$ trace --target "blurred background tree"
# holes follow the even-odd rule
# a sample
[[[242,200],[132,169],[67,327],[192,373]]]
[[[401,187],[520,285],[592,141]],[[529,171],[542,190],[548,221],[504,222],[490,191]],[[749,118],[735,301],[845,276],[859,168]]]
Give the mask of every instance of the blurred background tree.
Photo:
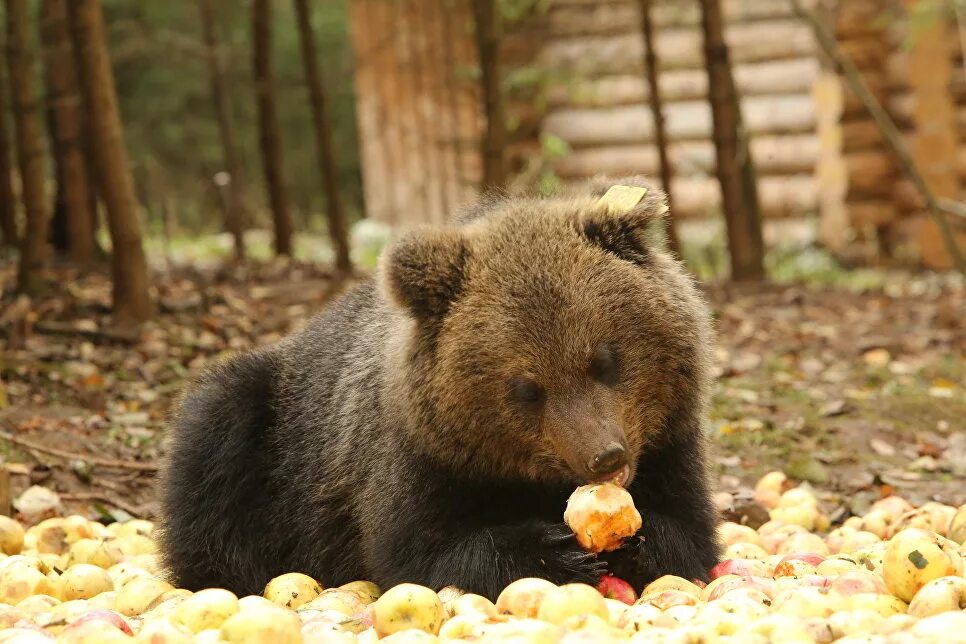
[[[215,232],[221,230],[221,220],[210,213],[221,210],[219,191],[214,181],[215,173],[225,170],[217,120],[213,114],[208,64],[197,7],[190,3],[133,3],[122,0],[103,0],[122,113],[126,115],[126,133],[140,198],[146,208],[151,232],[162,232],[165,210],[174,212],[182,233]],[[314,147],[304,144],[313,130],[311,111],[305,109],[306,95],[294,5],[275,1],[272,7],[272,58],[287,185],[298,231],[325,231],[325,195],[319,184],[319,174]],[[357,219],[361,210],[361,182],[356,137],[351,55],[345,2],[316,2],[311,16],[320,60],[329,86],[338,179],[351,221]],[[268,225],[265,192],[258,163],[256,120],[251,67],[251,32],[250,1],[222,0],[214,19],[224,52],[225,73],[243,172],[257,224]]]

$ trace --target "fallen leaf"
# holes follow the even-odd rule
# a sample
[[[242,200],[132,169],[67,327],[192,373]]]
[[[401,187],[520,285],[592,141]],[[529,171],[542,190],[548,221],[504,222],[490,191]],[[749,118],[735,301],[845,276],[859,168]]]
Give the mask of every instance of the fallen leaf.
[[[896,452],[895,446],[879,438],[873,438],[869,440],[869,444],[872,450],[877,454],[881,456],[894,456]]]

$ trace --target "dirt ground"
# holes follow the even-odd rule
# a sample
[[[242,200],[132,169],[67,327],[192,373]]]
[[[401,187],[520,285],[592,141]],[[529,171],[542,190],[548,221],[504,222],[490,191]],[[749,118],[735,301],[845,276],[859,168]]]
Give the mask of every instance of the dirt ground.
[[[796,285],[706,288],[717,319],[719,376],[708,428],[717,446],[713,460],[720,485],[740,505],[757,476],[773,468],[815,485],[833,519],[843,520],[881,496],[897,492],[916,502],[933,499],[957,505],[966,502],[966,332],[966,286],[955,277],[901,276],[866,289]],[[34,482],[58,491],[71,510],[106,519],[153,515],[155,463],[162,451],[166,416],[186,381],[215,356],[274,341],[301,324],[339,290],[324,271],[312,265],[280,262],[207,271],[171,270],[156,284],[160,313],[136,338],[116,333],[107,328],[110,286],[104,275],[79,275],[68,270],[53,270],[49,291],[31,300],[13,295],[14,267],[0,268],[0,453],[6,460],[14,496]]]

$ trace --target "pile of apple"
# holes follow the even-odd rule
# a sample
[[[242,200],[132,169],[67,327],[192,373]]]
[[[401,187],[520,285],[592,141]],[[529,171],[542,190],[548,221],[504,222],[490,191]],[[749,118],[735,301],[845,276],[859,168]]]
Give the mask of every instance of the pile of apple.
[[[930,502],[916,509],[897,495],[881,499],[865,514],[829,531],[829,521],[809,487],[791,487],[781,472],[763,476],[756,489],[756,499],[768,508],[772,519],[757,530],[730,522],[719,527],[725,558],[711,571],[709,584],[667,575],[649,584],[639,595],[621,580],[606,576],[597,588],[580,584],[557,586],[542,579],[521,579],[509,585],[495,601],[450,587],[438,591],[405,583],[383,591],[370,582],[361,581],[326,589],[315,579],[293,571],[271,580],[261,596],[240,597],[217,587],[193,593],[167,584],[159,565],[150,521],[136,520],[105,526],[78,516],[46,518],[26,528],[13,519],[0,516],[0,644],[78,644],[218,642],[295,644],[371,642],[416,643],[449,641],[578,644],[584,642],[767,643],[772,642],[869,644],[966,642],[966,579],[963,572],[966,543],[966,510]],[[613,549],[642,522],[625,491],[607,484],[579,489],[571,499],[566,518],[584,547],[596,551]]]

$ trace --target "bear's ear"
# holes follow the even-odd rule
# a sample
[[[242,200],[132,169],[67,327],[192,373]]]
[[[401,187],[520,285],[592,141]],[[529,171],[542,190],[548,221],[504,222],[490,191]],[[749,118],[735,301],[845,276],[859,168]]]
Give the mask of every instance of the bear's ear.
[[[443,317],[461,291],[464,278],[464,267],[468,251],[465,239],[459,231],[452,229],[424,229],[411,232],[388,247],[381,260],[380,277],[385,292],[391,300],[402,306],[419,318]]]
[[[648,239],[651,226],[660,222],[668,211],[665,194],[646,179],[635,176],[615,179],[595,178],[583,185],[583,192],[597,199],[592,207],[582,215],[579,224],[582,234],[592,243],[628,261],[641,265],[648,263],[649,253],[654,244]]]

